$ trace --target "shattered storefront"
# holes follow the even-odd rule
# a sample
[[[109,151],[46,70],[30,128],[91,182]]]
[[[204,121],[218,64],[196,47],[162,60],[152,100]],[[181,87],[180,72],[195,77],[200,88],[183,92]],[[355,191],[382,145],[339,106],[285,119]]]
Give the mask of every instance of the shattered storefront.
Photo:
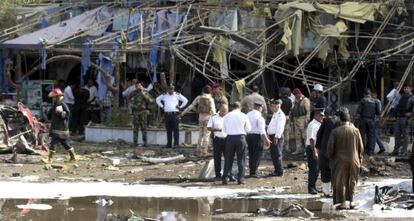
[[[408,75],[411,70],[409,55],[412,45],[410,12],[402,0],[392,0],[377,2],[346,2],[336,3],[297,1],[287,3],[254,1],[245,0],[240,5],[232,1],[182,2],[168,2],[148,1],[134,5],[110,2],[93,7],[79,3],[63,3],[32,11],[33,16],[21,21],[20,25],[4,30],[0,37],[2,51],[1,62],[12,61],[12,65],[8,68],[3,64],[0,70],[3,90],[17,88],[27,79],[76,81],[83,85],[85,78],[93,77],[98,82],[101,99],[107,89],[117,92],[127,87],[129,80],[135,78],[155,86],[154,95],[161,93],[167,84],[176,83],[187,97],[194,98],[206,83],[220,82],[225,85],[228,96],[237,101],[248,92],[247,88],[253,84],[263,85],[262,92],[268,98],[277,97],[279,87],[298,87],[309,94],[312,86],[317,83],[322,84],[326,89],[330,103],[336,104],[359,101],[363,87],[376,88],[384,99],[384,93],[390,89],[394,80],[412,80]]]

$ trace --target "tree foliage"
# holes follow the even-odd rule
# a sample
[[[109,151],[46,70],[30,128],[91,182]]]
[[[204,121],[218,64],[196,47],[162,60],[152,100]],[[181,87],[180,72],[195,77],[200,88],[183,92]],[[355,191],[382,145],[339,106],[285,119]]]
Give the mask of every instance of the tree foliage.
[[[43,2],[43,0],[0,0],[0,30],[11,27],[17,24],[17,15],[16,7],[26,4],[30,4],[39,3]]]

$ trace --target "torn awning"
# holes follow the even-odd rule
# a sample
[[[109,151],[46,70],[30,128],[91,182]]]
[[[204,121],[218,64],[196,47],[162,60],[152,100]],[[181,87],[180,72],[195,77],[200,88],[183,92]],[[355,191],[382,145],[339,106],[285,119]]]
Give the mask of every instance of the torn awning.
[[[14,39],[6,41],[2,44],[0,44],[0,48],[29,48],[38,47],[40,40],[42,39],[49,45],[56,44],[78,33],[85,32],[89,31],[88,35],[95,35],[99,32],[104,32],[107,27],[100,27],[99,29],[95,28],[102,22],[108,19],[112,16],[107,7],[103,6],[98,8],[85,12],[77,16],[59,23],[40,30],[32,33],[26,34]]]

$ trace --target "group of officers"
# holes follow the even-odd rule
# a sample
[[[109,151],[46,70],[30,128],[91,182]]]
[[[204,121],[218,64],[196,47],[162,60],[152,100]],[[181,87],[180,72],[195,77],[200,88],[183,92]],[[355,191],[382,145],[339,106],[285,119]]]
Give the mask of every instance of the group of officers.
[[[306,126],[311,116],[311,110],[321,112],[317,107],[326,105],[326,98],[322,94],[322,85],[314,85],[314,104],[297,89],[293,90],[293,93],[286,93],[281,90],[281,99],[271,100],[271,110],[272,116],[266,130],[266,120],[268,113],[265,98],[259,94],[259,87],[253,85],[251,94],[245,97],[239,102],[235,102],[230,105],[220,85],[205,86],[201,95],[197,96],[190,105],[186,106],[189,100],[175,90],[174,86],[170,85],[167,92],[155,98],[156,103],[164,112],[167,135],[167,148],[172,148],[179,145],[179,122],[182,117],[194,109],[199,115],[199,136],[196,153],[200,156],[207,156],[211,139],[213,143],[213,153],[216,179],[226,184],[230,181],[237,181],[239,185],[244,183],[244,176],[245,160],[248,152],[250,177],[258,177],[258,168],[263,152],[264,146],[270,146],[270,152],[275,171],[270,176],[283,176],[283,153],[285,140],[289,133],[284,127],[290,123],[288,118],[292,118],[296,138],[294,154],[304,153],[304,144],[308,143],[306,136]],[[134,145],[137,145],[138,129],[142,129],[143,144],[147,146],[145,119],[149,112],[149,107],[153,100],[143,89],[143,84],[136,82],[136,91],[128,95],[134,118],[133,122],[134,132]],[[235,154],[237,158],[238,174],[230,174]],[[224,155],[224,162],[223,174],[221,174],[221,160]],[[283,108],[288,109],[286,114],[281,108],[285,101],[286,103]]]

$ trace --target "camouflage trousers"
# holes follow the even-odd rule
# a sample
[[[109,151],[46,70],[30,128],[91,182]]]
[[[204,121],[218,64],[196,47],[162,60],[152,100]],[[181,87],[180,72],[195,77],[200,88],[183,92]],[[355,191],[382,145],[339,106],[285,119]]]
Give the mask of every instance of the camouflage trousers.
[[[294,128],[293,129],[295,137],[295,153],[303,153],[304,151],[304,147],[306,136],[306,131],[305,126],[307,123],[307,121],[306,116],[300,116],[302,117],[298,117],[294,118],[293,123]]]
[[[147,143],[147,127],[148,121],[147,123],[148,116],[147,114],[137,113],[133,113],[133,141],[134,145],[137,145],[138,141],[138,132],[140,128],[142,132],[142,138],[144,145],[144,147]]]
[[[287,120],[285,126],[283,134],[284,139],[284,143],[283,148],[285,151],[289,152],[293,151],[290,148],[290,138],[291,128],[294,127],[290,125],[292,125],[292,122],[289,120]]]
[[[208,154],[208,149],[210,142],[210,134],[211,132],[207,130],[207,125],[209,118],[210,115],[200,114],[199,119],[199,136],[197,148],[197,154],[203,156],[204,156]]]

